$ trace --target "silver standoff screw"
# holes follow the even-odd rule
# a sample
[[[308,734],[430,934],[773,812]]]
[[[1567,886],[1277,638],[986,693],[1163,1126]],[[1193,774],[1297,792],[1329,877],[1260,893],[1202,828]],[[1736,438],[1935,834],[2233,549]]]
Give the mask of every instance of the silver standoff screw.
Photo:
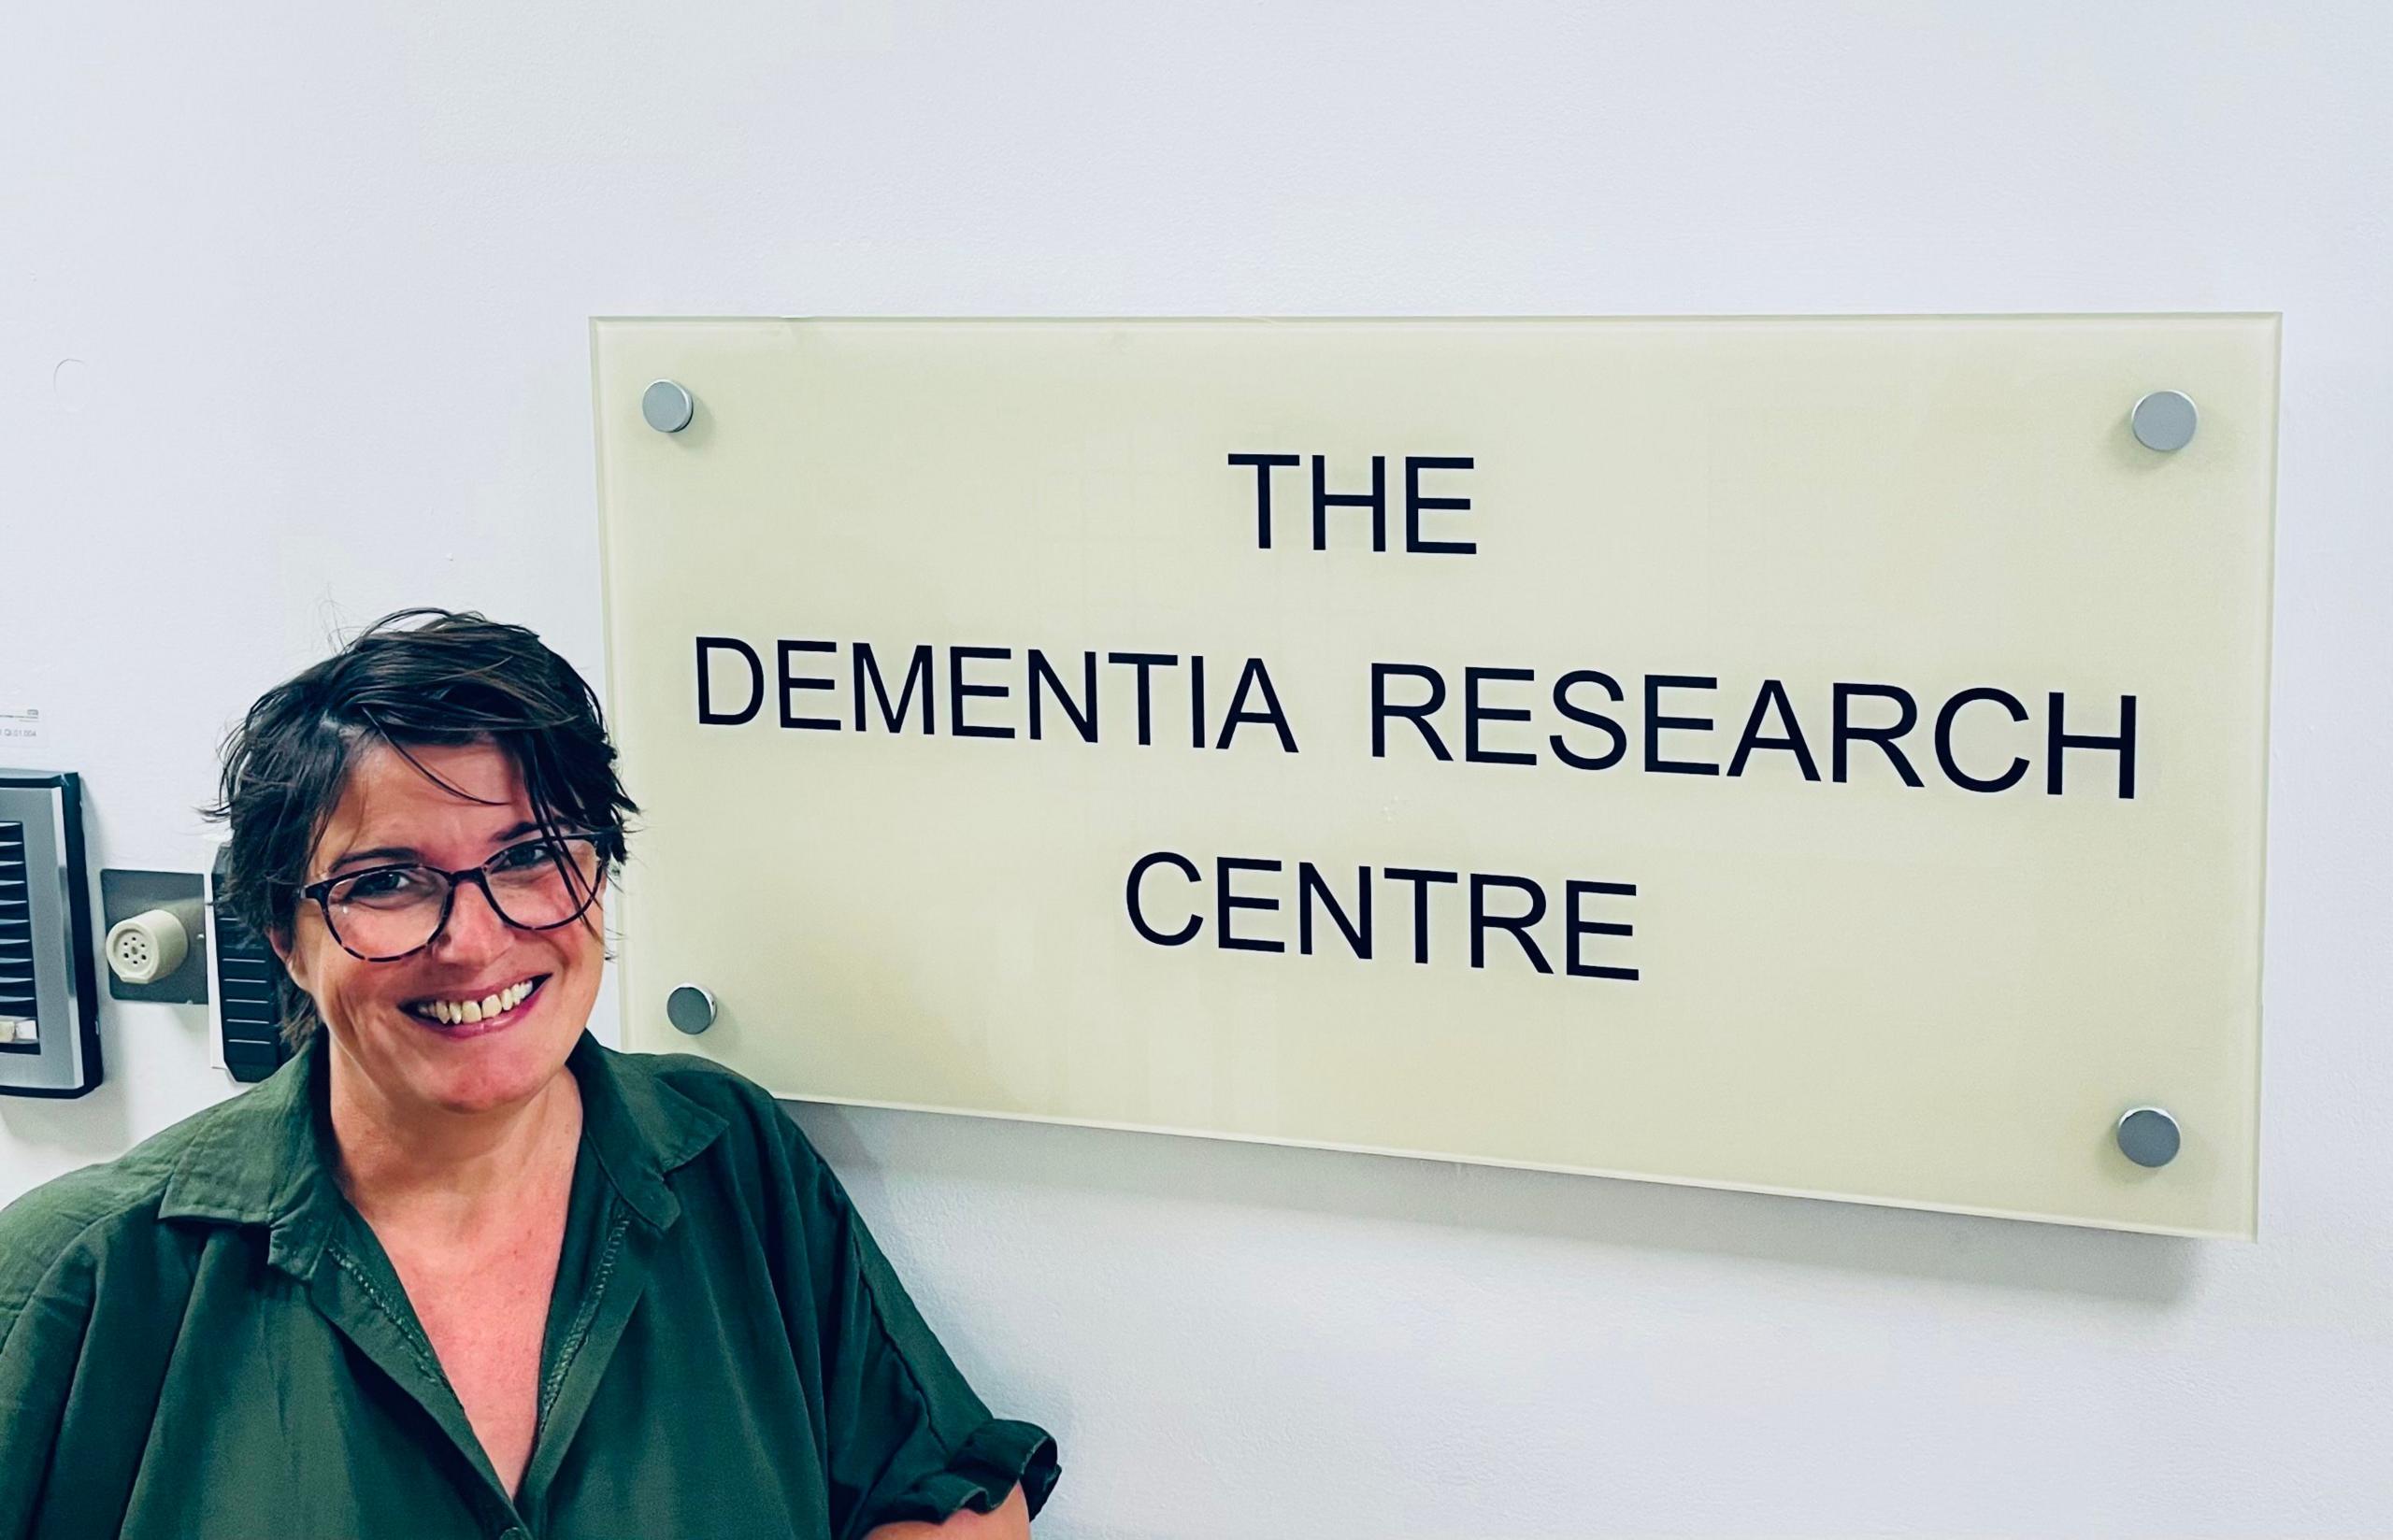
[[[2120,1119],[2114,1134],[2119,1149],[2132,1162],[2149,1169],[2167,1165],[2178,1155],[2181,1146],[2181,1133],[2175,1118],[2163,1108],[2146,1105],[2131,1109]]]
[[[715,1022],[717,1012],[716,1001],[709,991],[697,985],[685,983],[670,991],[666,1005],[666,1014],[671,1025],[684,1034],[694,1035],[704,1033]]]
[[[2194,438],[2199,423],[2199,412],[2192,399],[2179,392],[2164,390],[2148,393],[2138,400],[2131,411],[2130,423],[2135,438],[2148,449],[2163,453],[2180,450]]]
[[[641,409],[644,420],[653,430],[667,434],[677,434],[688,426],[695,415],[695,402],[690,392],[676,381],[660,378],[648,385],[641,397]]]

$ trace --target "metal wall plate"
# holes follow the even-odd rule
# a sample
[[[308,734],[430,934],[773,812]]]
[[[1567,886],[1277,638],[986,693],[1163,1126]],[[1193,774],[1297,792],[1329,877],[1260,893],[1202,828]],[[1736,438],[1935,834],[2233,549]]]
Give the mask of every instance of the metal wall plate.
[[[102,919],[98,933],[104,937],[121,921],[151,909],[165,909],[183,922],[189,946],[181,963],[170,974],[149,984],[130,984],[108,969],[104,956],[100,962],[111,996],[119,1000],[201,1005],[208,999],[209,958],[205,885],[201,875],[137,870],[103,869],[101,874]]]

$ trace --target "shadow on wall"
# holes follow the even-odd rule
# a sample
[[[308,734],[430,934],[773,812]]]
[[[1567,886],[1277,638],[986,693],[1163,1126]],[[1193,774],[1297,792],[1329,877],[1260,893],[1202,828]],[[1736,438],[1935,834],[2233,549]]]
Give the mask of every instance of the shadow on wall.
[[[783,1103],[867,1211],[885,1211],[885,1180],[872,1151],[902,1145],[908,1171],[947,1179],[983,1183],[998,1173],[1010,1185],[1175,1203],[1223,1205],[1552,1238],[1591,1247],[1749,1258],[1790,1265],[2077,1295],[2167,1306],[2189,1292],[2203,1242],[2180,1237],[1425,1160],[947,1115]]]
[[[1166,1204],[1199,1203],[1542,1237],[1592,1247],[1749,1258],[1792,1265],[2106,1298],[2163,1307],[2189,1291],[2203,1242],[2176,1237],[1425,1160],[1051,1124],[783,1103],[867,1210],[885,1211],[885,1179],[874,1151],[902,1145],[906,1169],[937,1178],[1086,1192]],[[117,1156],[131,1143],[123,1081],[117,1079],[73,1102],[0,1099],[0,1128],[24,1145],[61,1151],[60,1171]]]

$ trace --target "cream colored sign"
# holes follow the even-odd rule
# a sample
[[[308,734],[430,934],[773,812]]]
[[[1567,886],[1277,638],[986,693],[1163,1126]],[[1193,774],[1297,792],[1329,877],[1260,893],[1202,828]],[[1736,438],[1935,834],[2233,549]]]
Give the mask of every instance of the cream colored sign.
[[[1397,1152],[2150,1230],[2249,1235],[2256,1211],[2257,1015],[2277,320],[2267,316],[1939,319],[1180,321],[604,321],[594,329],[614,727],[644,820],[619,905],[630,1044],[714,1055],[784,1095]],[[2163,388],[2200,405],[2199,433],[2173,454],[2137,442],[2129,408]],[[2146,1104],[2177,1119],[2183,1151],[2156,1170],[2123,1158],[2113,1128]],[[642,421],[643,388],[663,378],[688,388],[696,415],[675,435]],[[713,992],[719,1019],[695,1038],[666,1024],[665,996],[685,981]]]

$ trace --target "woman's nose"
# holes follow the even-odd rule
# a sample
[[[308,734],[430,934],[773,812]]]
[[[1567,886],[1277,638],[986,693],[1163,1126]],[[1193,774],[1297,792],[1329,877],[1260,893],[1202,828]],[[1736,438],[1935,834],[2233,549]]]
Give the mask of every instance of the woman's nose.
[[[499,915],[487,893],[478,882],[460,882],[452,901],[447,923],[432,949],[443,956],[471,958],[496,954],[509,943],[509,925]]]

